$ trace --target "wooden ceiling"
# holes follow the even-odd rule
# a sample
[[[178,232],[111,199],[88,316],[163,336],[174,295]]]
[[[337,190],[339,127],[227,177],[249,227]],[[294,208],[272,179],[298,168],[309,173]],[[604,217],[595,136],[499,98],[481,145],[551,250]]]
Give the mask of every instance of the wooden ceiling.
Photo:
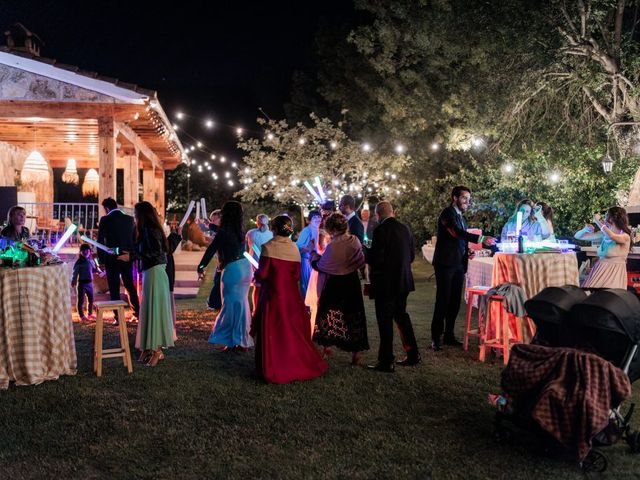
[[[110,116],[128,126],[140,139],[148,149],[147,153],[157,156],[164,169],[174,169],[181,161],[179,149],[168,138],[169,133],[157,114],[144,106],[129,105],[114,109],[113,105],[105,106],[86,104],[82,105],[59,104],[57,109],[50,104],[45,106],[40,102],[21,102],[29,105],[22,105],[0,101],[0,140],[29,151],[38,149],[53,168],[64,168],[69,158],[75,158],[79,168],[98,168],[98,116]],[[119,134],[116,140],[118,149],[117,156],[133,153],[133,146],[125,136]],[[145,167],[149,167],[152,161],[141,154],[141,164]]]

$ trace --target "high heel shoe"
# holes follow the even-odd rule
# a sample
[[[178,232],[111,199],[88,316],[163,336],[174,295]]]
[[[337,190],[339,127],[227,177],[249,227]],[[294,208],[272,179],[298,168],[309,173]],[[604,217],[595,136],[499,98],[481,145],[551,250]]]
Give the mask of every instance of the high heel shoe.
[[[142,351],[138,359],[138,362],[143,363],[147,363],[150,359],[153,353],[153,351],[151,350],[146,350]]]
[[[159,362],[165,358],[165,356],[162,350],[157,350],[153,352],[153,354],[149,360],[145,365],[149,367],[155,367]]]

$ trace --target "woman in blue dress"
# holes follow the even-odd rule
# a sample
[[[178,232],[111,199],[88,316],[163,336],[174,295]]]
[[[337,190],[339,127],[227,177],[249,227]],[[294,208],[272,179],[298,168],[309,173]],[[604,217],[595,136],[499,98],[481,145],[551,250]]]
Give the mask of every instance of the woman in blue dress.
[[[301,272],[300,283],[303,299],[306,295],[307,289],[309,284],[309,280],[312,272],[311,261],[312,252],[315,251],[318,242],[319,228],[322,220],[322,216],[318,210],[314,210],[309,213],[308,218],[309,224],[301,231],[296,244],[299,250],[301,257]]]
[[[214,345],[222,346],[222,350],[232,349],[238,351],[245,351],[254,345],[249,333],[251,317],[248,299],[248,294],[253,273],[251,265],[243,254],[245,250],[245,237],[243,229],[243,210],[241,204],[235,201],[227,201],[221,211],[221,221],[219,229],[214,239],[207,249],[198,267],[199,275],[202,279],[204,271],[214,254],[218,254],[220,268],[222,272],[221,277],[222,305],[214,324],[213,329],[208,341]]]

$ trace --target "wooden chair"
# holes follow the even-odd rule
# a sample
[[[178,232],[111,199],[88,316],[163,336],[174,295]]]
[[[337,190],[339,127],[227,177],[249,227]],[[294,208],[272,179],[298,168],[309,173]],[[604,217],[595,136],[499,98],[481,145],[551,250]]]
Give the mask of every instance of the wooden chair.
[[[94,303],[97,313],[94,347],[94,367],[97,377],[102,376],[102,360],[105,358],[112,358],[123,357],[123,362],[129,373],[133,373],[133,369],[125,318],[125,309],[128,305],[127,302],[120,300],[113,300],[111,301],[100,301]],[[103,349],[103,339],[104,325],[103,316],[105,311],[118,311],[119,320],[120,348]]]
[[[472,313],[475,296],[479,299],[486,294],[491,287],[485,286],[477,286],[473,287],[467,288],[466,292],[467,302],[466,325],[463,341],[463,347],[466,352],[468,349],[469,336],[478,337],[480,345],[483,341],[483,319],[482,312],[479,303],[477,309],[477,324],[476,328],[471,328]]]

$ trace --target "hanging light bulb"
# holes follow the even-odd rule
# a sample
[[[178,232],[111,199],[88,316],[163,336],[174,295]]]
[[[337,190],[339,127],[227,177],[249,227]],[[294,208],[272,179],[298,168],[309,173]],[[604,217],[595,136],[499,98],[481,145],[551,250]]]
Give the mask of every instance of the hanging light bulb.
[[[97,171],[92,168],[87,171],[84,181],[82,185],[82,192],[83,196],[98,196],[99,188],[99,176]]]
[[[70,157],[67,162],[66,168],[62,176],[62,181],[65,183],[77,185],[79,182],[79,177],[77,169],[76,160]]]
[[[22,184],[32,186],[41,183],[49,182],[49,166],[41,153],[36,150],[33,150],[26,159],[22,169],[20,177]]]

